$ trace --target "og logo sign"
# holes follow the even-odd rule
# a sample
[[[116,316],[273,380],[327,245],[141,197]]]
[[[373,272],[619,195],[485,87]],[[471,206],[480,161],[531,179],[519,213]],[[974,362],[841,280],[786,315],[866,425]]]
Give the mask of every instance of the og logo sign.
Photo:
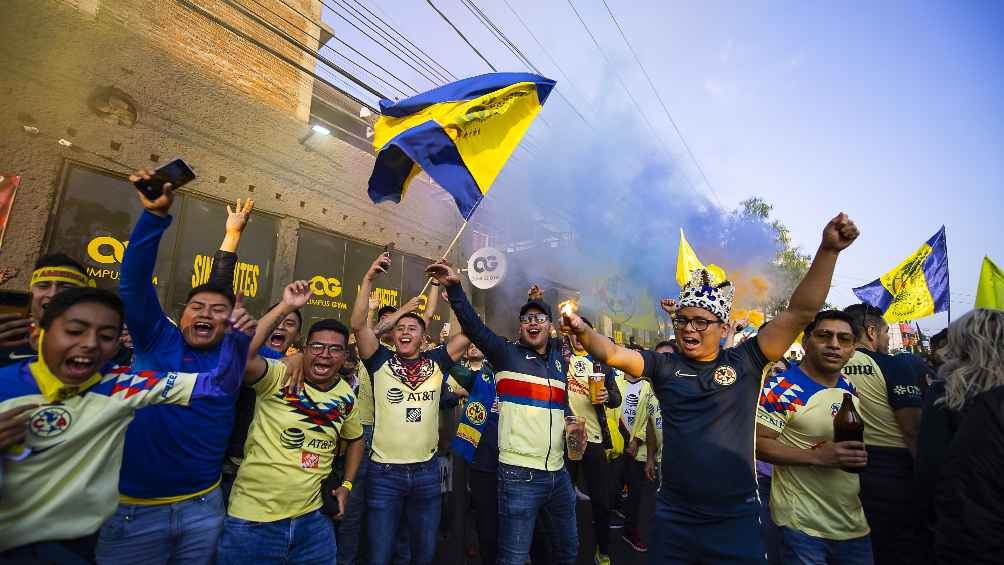
[[[495,248],[485,247],[472,254],[468,262],[468,274],[471,284],[480,289],[489,289],[499,284],[505,277],[507,266],[505,254]]]

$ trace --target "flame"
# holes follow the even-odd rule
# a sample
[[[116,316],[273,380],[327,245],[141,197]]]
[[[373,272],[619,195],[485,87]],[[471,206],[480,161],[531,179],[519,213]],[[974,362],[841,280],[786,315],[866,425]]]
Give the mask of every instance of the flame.
[[[573,300],[567,300],[559,303],[559,309],[560,313],[564,316],[568,316],[573,313],[577,312],[577,303]]]

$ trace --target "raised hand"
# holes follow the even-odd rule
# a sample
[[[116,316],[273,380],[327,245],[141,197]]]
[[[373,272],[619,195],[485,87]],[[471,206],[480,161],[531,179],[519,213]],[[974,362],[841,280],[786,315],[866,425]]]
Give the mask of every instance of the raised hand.
[[[0,347],[9,348],[16,348],[25,345],[28,341],[32,323],[31,319],[24,317],[19,314],[10,313],[12,314],[0,314]]]
[[[173,202],[174,196],[174,186],[169,182],[163,184],[163,192],[156,200],[149,200],[141,191],[137,191],[140,200],[145,209],[154,214],[161,217],[166,217]],[[150,168],[146,168],[137,171],[129,176],[129,182],[135,183],[141,180],[150,180],[156,176],[156,171]]]
[[[4,450],[16,444],[24,441],[28,428],[27,424],[31,410],[39,406],[35,404],[28,404],[19,406],[7,411],[0,413],[0,451]]]
[[[666,313],[672,317],[676,312],[678,308],[677,303],[674,299],[664,298],[660,300],[660,306]]]
[[[296,395],[300,394],[303,389],[304,376],[303,365],[303,353],[297,353],[283,358],[282,362],[287,366],[287,370],[280,384],[280,389],[285,389],[288,393]]]
[[[374,312],[379,309],[380,305],[380,299],[376,292],[374,292],[369,295],[368,300],[368,308],[370,312]]]
[[[309,299],[311,292],[307,281],[299,280],[291,283],[286,286],[283,292],[283,303],[297,310],[305,306]]]
[[[421,296],[417,296],[410,299],[399,309],[403,312],[414,312],[418,311],[421,305],[422,301]]]
[[[850,246],[859,235],[860,232],[855,224],[845,213],[841,212],[829,222],[823,230],[821,248],[832,251],[839,252]]]
[[[365,276],[366,280],[371,281],[375,279],[389,270],[392,264],[389,252],[383,252],[377,257],[371,265]]]
[[[253,338],[257,327],[257,320],[249,314],[243,302],[243,293],[238,293],[236,297],[235,305],[230,317],[230,321],[233,329],[245,333]]]
[[[544,293],[540,286],[536,284],[533,284],[528,291],[528,300],[544,300]]]
[[[232,209],[230,205],[227,205],[228,216],[225,228],[228,232],[232,231],[243,232],[248,222],[249,217],[254,205],[253,199],[249,198],[242,204],[241,199],[237,199],[235,206]]]
[[[19,273],[19,269],[12,267],[5,267],[0,270],[0,286],[1,286],[13,278]]]
[[[453,269],[449,262],[444,259],[440,259],[428,267],[425,272],[427,276],[434,279],[445,287],[460,283],[460,279]]]
[[[560,330],[563,333],[573,333],[578,335],[587,329],[588,327],[578,314],[574,312],[562,312]]]

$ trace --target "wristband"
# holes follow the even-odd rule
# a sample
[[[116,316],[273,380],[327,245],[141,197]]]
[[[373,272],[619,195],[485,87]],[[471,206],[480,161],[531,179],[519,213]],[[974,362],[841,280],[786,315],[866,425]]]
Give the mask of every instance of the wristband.
[[[353,483],[350,481],[346,480],[342,482],[341,487],[347,488],[346,489],[350,492],[351,492],[353,487]]]

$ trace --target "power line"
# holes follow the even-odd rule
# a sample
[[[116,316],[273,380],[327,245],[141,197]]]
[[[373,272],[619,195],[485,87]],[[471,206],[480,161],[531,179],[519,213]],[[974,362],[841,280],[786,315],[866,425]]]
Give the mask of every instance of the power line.
[[[269,30],[282,36],[323,63],[327,60],[320,56],[320,50],[326,48],[344,59],[375,79],[404,96],[406,93],[400,88],[391,84],[386,80],[370,71],[360,64],[329,46],[321,45],[319,38],[315,38],[308,32],[262,3],[258,0],[250,0],[257,5],[281,19],[295,29],[314,39],[318,39],[319,51],[314,51],[277,27],[259,18],[249,10],[242,10],[243,6],[236,5],[229,0],[223,1],[256,20],[260,25],[267,26]],[[417,92],[415,88],[366,56],[349,45],[344,44],[349,48],[387,73],[401,84],[412,91]],[[315,26],[322,29],[319,25],[294,7],[284,3],[286,6],[292,9],[302,17]]]
[[[369,18],[343,0],[333,0],[343,9],[349,11],[352,16],[371,30],[394,45],[404,54],[417,64],[421,66],[435,77],[431,82],[438,85],[438,81],[448,81],[445,77],[406,47],[399,41],[377,25]]]
[[[410,45],[420,52],[426,59],[440,69],[453,80],[458,80],[458,78],[434,58],[410,40],[393,26],[378,15],[374,13],[359,0],[352,0],[372,16]]]
[[[402,62],[426,80],[435,85],[437,84],[435,79],[431,78],[421,70],[417,68],[409,61],[405,59],[399,54],[388,47],[384,42],[377,39],[361,28],[338,11],[324,0],[319,1],[337,16],[377,45]]]
[[[624,82],[620,75],[607,55],[572,2],[572,0],[567,0],[568,4],[577,18],[600,53],[609,68],[613,71],[616,78],[621,87],[638,110],[641,117],[655,137],[662,141],[663,148],[671,159],[672,155],[669,151],[666,142],[658,132],[649,119],[640,105]],[[692,190],[696,193],[698,192],[697,188],[688,177],[686,179]]]
[[[426,0],[427,4],[446,22],[467,45],[484,61],[493,72],[498,72],[496,68],[467,38],[439,8],[430,0]]]
[[[621,36],[631,53],[653,91],[663,110],[680,139],[689,156],[695,165],[706,185],[714,196],[716,200],[721,206],[721,202],[717,193],[690,147],[660,94],[649,74],[642,63],[638,55],[606,1],[607,0],[601,0]]]

